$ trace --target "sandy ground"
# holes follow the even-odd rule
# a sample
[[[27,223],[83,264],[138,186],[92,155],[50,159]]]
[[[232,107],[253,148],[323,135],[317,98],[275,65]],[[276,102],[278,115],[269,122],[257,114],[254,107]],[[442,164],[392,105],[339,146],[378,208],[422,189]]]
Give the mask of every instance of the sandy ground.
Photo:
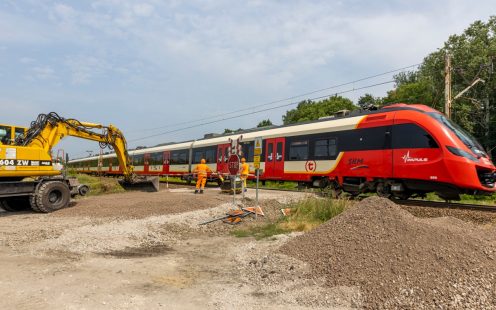
[[[232,198],[214,189],[208,189],[204,195],[193,195],[190,188],[173,188],[154,193],[131,192],[85,198],[72,203],[72,207],[51,214],[17,213],[0,212],[0,309],[268,309],[291,309],[350,308],[360,305],[360,291],[353,287],[326,287],[317,280],[306,277],[310,266],[273,251],[292,236],[283,236],[263,241],[255,241],[250,238],[235,238],[228,233],[233,227],[219,222],[199,227],[200,222],[223,215],[232,205]],[[302,198],[306,194],[272,191],[260,191],[262,206],[276,206]],[[254,190],[247,194],[248,204],[254,199]]]

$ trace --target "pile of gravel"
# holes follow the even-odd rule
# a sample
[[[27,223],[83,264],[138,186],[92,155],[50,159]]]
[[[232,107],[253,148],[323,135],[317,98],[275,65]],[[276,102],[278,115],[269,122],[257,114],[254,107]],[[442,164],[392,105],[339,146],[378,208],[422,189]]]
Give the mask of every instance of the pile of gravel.
[[[293,239],[279,248],[282,253],[306,262],[312,267],[312,275],[316,278],[325,277],[328,286],[359,286],[363,294],[366,308],[467,308],[476,309],[496,307],[496,265],[494,247],[483,229],[453,218],[423,219],[417,218],[388,200],[377,197],[370,197],[314,230]]]

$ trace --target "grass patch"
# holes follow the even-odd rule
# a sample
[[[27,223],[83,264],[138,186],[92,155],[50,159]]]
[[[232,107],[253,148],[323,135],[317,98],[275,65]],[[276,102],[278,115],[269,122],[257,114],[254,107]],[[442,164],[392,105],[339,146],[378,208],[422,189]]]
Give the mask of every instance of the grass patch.
[[[263,186],[261,181],[259,181],[259,188],[262,189],[288,189],[293,190],[297,189],[299,183],[295,182],[287,181],[283,182],[275,181],[267,181],[269,180],[265,181],[265,186],[264,184]],[[255,188],[256,186],[256,181],[254,180],[248,180],[247,182],[247,186],[251,188]]]
[[[182,183],[186,184],[187,182],[179,177],[174,177],[168,176],[170,177],[160,177],[160,182],[169,182],[178,183]]]
[[[117,193],[126,191],[118,184],[118,180],[113,178],[97,177],[84,174],[77,174],[75,175],[81,184],[85,184],[89,186],[90,190],[87,196],[92,196],[104,194]]]
[[[343,212],[350,203],[346,200],[321,199],[317,198],[308,198],[288,205],[287,208],[291,209],[290,214],[275,221],[267,223],[255,225],[241,229],[234,230],[232,234],[237,237],[253,237],[258,240],[280,234],[296,231],[307,231],[316,227]]]

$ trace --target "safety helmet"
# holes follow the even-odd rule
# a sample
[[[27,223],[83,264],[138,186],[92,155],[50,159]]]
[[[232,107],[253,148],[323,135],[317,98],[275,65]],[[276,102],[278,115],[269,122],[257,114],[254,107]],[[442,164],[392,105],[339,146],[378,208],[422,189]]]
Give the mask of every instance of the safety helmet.
[[[201,159],[201,164],[205,164],[206,162],[206,160],[205,159]]]
[[[243,158],[241,158],[241,162],[243,163],[247,161],[246,160],[243,156]]]

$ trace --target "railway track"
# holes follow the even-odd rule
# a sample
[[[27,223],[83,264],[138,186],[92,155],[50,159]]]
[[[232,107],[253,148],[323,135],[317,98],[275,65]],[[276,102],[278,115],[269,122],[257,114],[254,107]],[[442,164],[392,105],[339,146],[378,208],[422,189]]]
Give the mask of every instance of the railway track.
[[[393,202],[400,205],[415,206],[424,207],[456,209],[471,210],[490,212],[496,212],[496,205],[493,206],[489,205],[483,205],[463,203],[445,202],[437,201],[415,200],[406,200],[392,199]],[[301,192],[305,190],[281,188],[268,188],[260,187],[260,189],[265,190],[283,191],[294,192]],[[194,186],[194,183],[188,184],[180,182],[169,182],[169,184],[190,186]],[[251,190],[255,190],[255,187],[248,186],[247,188]],[[218,186],[213,184],[208,187],[216,187]],[[315,191],[316,194],[320,193],[319,191]],[[360,199],[359,197],[356,198]]]
[[[472,204],[460,203],[444,202],[434,201],[412,200],[401,200],[393,199],[392,201],[397,204],[411,206],[427,207],[442,208],[460,209],[471,210],[491,212],[496,212],[496,206]]]

